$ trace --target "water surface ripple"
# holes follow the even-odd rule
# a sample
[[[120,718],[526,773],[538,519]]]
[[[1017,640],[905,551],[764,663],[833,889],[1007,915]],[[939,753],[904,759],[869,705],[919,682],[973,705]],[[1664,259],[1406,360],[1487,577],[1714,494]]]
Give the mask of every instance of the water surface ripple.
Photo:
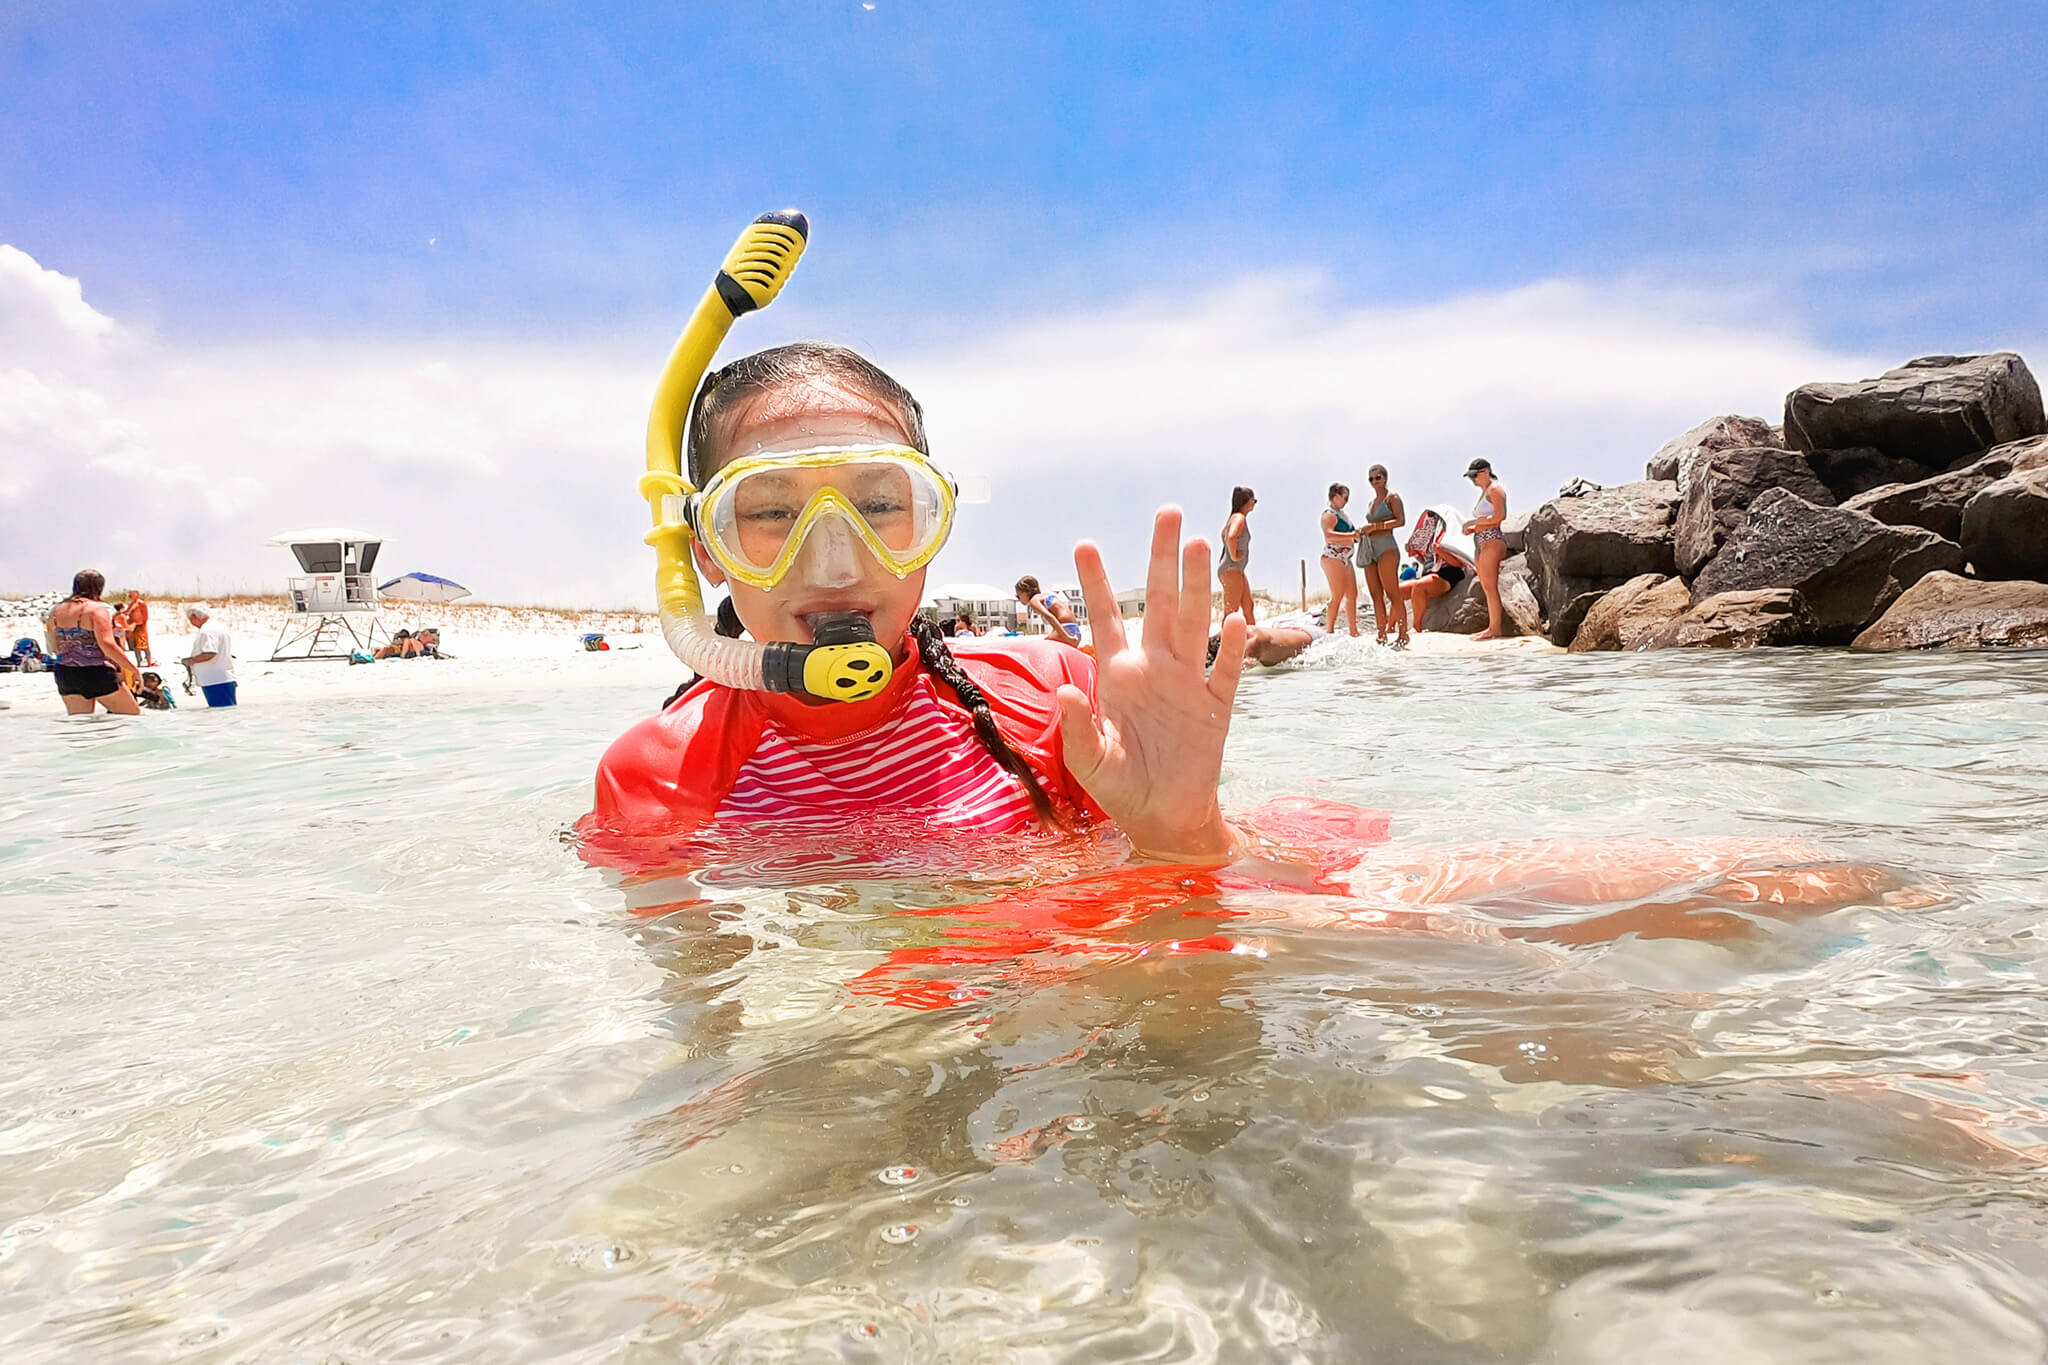
[[[1062,885],[1123,886],[1104,845],[878,831],[886,858],[840,832],[788,831],[719,849],[720,867],[623,877],[588,866],[567,838],[603,744],[660,698],[601,688],[539,701],[464,694],[82,722],[0,717],[13,776],[0,810],[0,1354],[10,1361],[1258,1360],[1447,1362],[2039,1360],[2048,1352],[2048,946],[2041,927],[2048,862],[2048,658],[1776,653],[1426,659],[1337,641],[1247,682],[1224,779],[1227,808],[1304,794],[1391,810],[1398,845],[1451,846],[1499,839],[1800,838],[1926,895],[1867,895],[1817,917],[1750,916],[1720,939],[1531,940],[1517,926],[1572,926],[1589,912],[1540,902],[1439,907],[1426,925],[1376,921],[1325,888],[1150,879],[1126,901]]]

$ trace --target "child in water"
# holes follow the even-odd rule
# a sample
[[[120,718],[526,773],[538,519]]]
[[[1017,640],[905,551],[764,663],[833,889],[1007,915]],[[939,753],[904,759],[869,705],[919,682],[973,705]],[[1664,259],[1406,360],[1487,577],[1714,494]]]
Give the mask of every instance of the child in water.
[[[1227,862],[1237,846],[1215,796],[1243,652],[1243,622],[1227,621],[1222,662],[1204,673],[1210,595],[1207,545],[1180,544],[1181,514],[1165,508],[1156,517],[1148,576],[1148,621],[1141,646],[1127,644],[1099,551],[1086,542],[1076,549],[1076,568],[1097,625],[1096,656],[1047,640],[948,642],[917,614],[924,595],[924,568],[899,576],[876,559],[867,542],[899,548],[918,532],[916,488],[945,477],[930,464],[921,405],[875,364],[840,346],[799,342],[744,357],[708,375],[691,406],[687,452],[690,482],[699,489],[735,460],[749,460],[725,504],[733,554],[787,568],[769,588],[739,581],[698,538],[691,547],[699,573],[727,589],[752,641],[812,643],[814,623],[843,612],[863,616],[897,665],[884,690],[867,700],[826,702],[701,682],[612,744],[601,763],[585,835],[678,833],[713,822],[885,813],[986,832],[1111,820],[1146,858]],[[781,558],[796,526],[808,527],[792,559]]]
[[[700,573],[729,590],[737,625],[755,642],[814,643],[814,628],[857,614],[896,665],[882,689],[863,701],[826,701],[699,680],[613,743],[599,765],[594,808],[580,825],[587,853],[645,867],[636,847],[716,824],[809,818],[849,831],[871,816],[912,817],[934,826],[990,833],[1113,822],[1142,859],[1224,865],[1249,852],[1261,876],[1307,871],[1316,887],[1394,910],[1519,898],[1555,905],[1632,901],[1666,885],[1699,888],[1697,900],[1586,922],[1594,936],[1720,936],[1730,926],[1699,915],[1708,904],[1747,913],[1811,913],[1884,893],[1889,876],[1833,863],[1821,849],[1796,840],[1631,840],[1406,850],[1387,845],[1387,816],[1305,797],[1284,798],[1227,825],[1216,798],[1223,750],[1247,646],[1247,626],[1235,613],[1225,619],[1209,669],[1209,546],[1180,540],[1180,512],[1163,508],[1154,520],[1142,645],[1128,644],[1099,551],[1084,541],[1074,559],[1096,626],[1095,657],[1049,639],[952,642],[919,616],[927,564],[949,528],[950,501],[932,495],[943,476],[929,460],[921,405],[878,367],[849,349],[802,342],[746,356],[708,375],[691,406],[687,452],[691,485],[725,484],[690,548]],[[1134,905],[1131,883],[1104,886],[1104,904]],[[925,556],[900,576],[876,555]],[[754,583],[726,571],[744,562]],[[1178,881],[1161,893],[1187,897]]]

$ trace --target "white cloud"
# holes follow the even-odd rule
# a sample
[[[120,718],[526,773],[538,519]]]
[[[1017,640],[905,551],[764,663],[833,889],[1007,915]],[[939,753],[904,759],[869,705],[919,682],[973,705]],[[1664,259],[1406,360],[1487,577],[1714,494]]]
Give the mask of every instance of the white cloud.
[[[969,508],[934,577],[1010,583],[1022,571],[1063,579],[1074,538],[1097,537],[1120,581],[1137,581],[1153,505],[1181,501],[1194,531],[1213,536],[1237,481],[1258,487],[1253,582],[1290,591],[1332,478],[1363,488],[1366,465],[1385,462],[1411,505],[1471,498],[1458,473],[1472,453],[1487,454],[1524,507],[1579,473],[1607,483],[1640,477],[1642,461],[1662,440],[1719,411],[1773,415],[1792,384],[1875,372],[1875,359],[1827,352],[1775,327],[1720,318],[1711,300],[1620,285],[1560,281],[1397,309],[1336,309],[1321,301],[1312,279],[1252,277],[1199,297],[1052,316],[888,362],[925,402],[941,460],[992,478],[993,502]],[[360,523],[390,537],[383,567],[447,573],[495,600],[611,604],[650,598],[643,504],[633,490],[645,410],[662,345],[342,338],[183,348],[130,333],[86,303],[76,283],[0,246],[0,593],[55,587],[87,563],[146,588],[281,588],[288,562],[263,542],[283,527]]]

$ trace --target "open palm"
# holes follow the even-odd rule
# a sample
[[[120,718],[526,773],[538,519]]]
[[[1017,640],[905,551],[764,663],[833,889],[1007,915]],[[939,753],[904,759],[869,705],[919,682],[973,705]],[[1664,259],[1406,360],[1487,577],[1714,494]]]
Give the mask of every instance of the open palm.
[[[1145,622],[1140,645],[1129,645],[1099,550],[1091,541],[1077,546],[1074,559],[1092,624],[1098,676],[1094,702],[1072,685],[1060,688],[1061,729],[1067,767],[1144,855],[1192,861],[1227,860],[1233,845],[1220,813],[1216,791],[1243,655],[1246,627],[1236,613],[1226,618],[1215,666],[1206,670],[1210,600],[1209,546],[1199,538],[1181,546],[1182,514],[1170,506],[1156,514],[1146,589]]]

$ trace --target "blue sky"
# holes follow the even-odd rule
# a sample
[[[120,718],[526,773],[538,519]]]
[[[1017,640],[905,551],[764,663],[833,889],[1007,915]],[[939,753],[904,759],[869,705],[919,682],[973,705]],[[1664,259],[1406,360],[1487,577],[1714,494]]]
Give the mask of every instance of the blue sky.
[[[417,349],[443,343],[540,348],[649,369],[738,225],[765,207],[802,206],[818,231],[795,287],[737,346],[804,332],[843,337],[916,369],[1002,334],[1178,306],[1264,280],[1287,317],[1333,324],[1566,282],[1641,313],[1766,338],[1796,360],[1891,363],[1925,351],[2021,347],[2048,333],[2048,210],[2041,151],[2048,120],[2048,9],[2031,6],[1259,6],[931,5],[855,1],[781,6],[26,5],[0,16],[0,240],[81,287],[85,303],[150,344],[161,362],[281,346]],[[1542,483],[1574,452],[1608,476],[1695,419],[1674,409],[1621,423],[1609,449],[1589,416],[1543,444]],[[1241,310],[1260,309],[1257,286],[1230,295]],[[973,561],[961,576],[997,577],[999,565]]]

